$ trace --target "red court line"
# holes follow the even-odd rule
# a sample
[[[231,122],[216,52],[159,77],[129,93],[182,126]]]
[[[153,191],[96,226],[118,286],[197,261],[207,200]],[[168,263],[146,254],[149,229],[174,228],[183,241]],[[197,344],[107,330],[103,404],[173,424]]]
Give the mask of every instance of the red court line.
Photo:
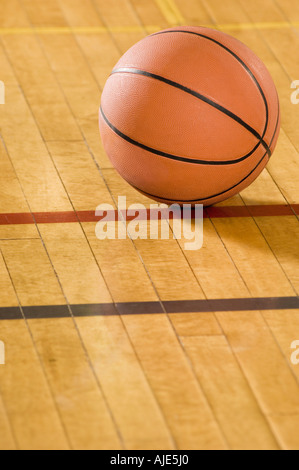
[[[210,218],[229,217],[246,217],[269,216],[288,216],[292,215],[299,214],[299,204],[297,205],[262,205],[240,206],[214,207],[210,207],[205,209],[208,214]]]
[[[36,223],[41,224],[46,223],[50,224],[59,223],[88,222],[97,222],[105,217],[105,220],[117,220],[120,218],[118,212],[113,210],[109,210],[100,216],[95,214],[94,210],[82,211],[46,212],[26,213],[4,213],[0,214],[0,225],[13,225],[32,224]],[[209,207],[205,208],[203,214],[204,218],[248,217],[269,216],[290,216],[299,215],[299,204],[293,204],[291,205],[262,205],[240,206],[231,206]],[[140,212],[140,220],[149,220],[150,211],[148,209]],[[123,210],[122,215],[128,221],[133,220],[139,213],[128,215]],[[175,218],[181,218],[181,213],[174,215],[170,214],[170,219]],[[168,212],[166,211],[164,216],[168,217]],[[194,218],[194,210],[190,215]]]
[[[0,214],[0,225],[9,225],[28,224],[33,224],[34,222],[33,216],[29,213],[8,213],[6,214]]]

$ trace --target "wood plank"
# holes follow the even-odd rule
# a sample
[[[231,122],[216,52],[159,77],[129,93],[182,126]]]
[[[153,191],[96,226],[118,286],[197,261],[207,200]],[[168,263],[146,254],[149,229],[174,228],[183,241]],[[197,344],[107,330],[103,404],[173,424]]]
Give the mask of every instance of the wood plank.
[[[132,31],[130,27],[128,31],[123,32],[121,27],[119,31],[116,28],[112,30],[112,35],[118,47],[118,49],[121,55],[122,55],[131,47],[146,36],[147,32],[140,26],[135,26]]]
[[[278,143],[273,159],[271,159],[267,166],[269,172],[279,187],[286,200],[291,204],[296,204],[299,200],[299,169],[298,152],[282,128]]]
[[[299,228],[296,216],[292,217],[284,217],[281,221],[276,217],[256,217],[257,224],[268,242],[270,247],[280,264],[297,294],[299,293],[299,274],[298,270],[299,254],[299,246],[298,242],[299,236]]]
[[[40,238],[38,232],[35,225],[29,225],[23,224],[21,225],[0,225],[0,240],[19,239],[34,239],[32,238],[38,239]]]
[[[218,312],[217,317],[231,346],[264,414],[294,414],[298,413],[299,405],[298,383],[288,367],[285,359],[271,333],[268,326],[259,312]]]
[[[72,142],[65,146],[65,144],[60,142],[51,142],[48,146],[49,150],[71,202],[73,207],[77,210],[96,210],[99,204],[103,203],[112,204],[113,201],[106,185],[90,154],[89,150],[84,142]]]
[[[279,448],[270,428],[259,407],[247,381],[242,372],[224,336],[201,337],[183,337],[182,341],[187,354],[191,360],[197,376],[220,426],[231,448],[237,450],[252,449],[259,450],[274,450]]]
[[[240,194],[246,206],[255,205],[279,205],[283,205],[287,202],[284,197],[280,189],[274,181],[271,175],[266,168],[259,176],[250,186],[243,190]],[[275,159],[276,164],[276,151],[272,158]]]
[[[187,261],[177,242],[173,237],[171,230],[169,230],[169,239],[164,240],[158,239],[159,240],[150,239],[150,233],[149,224],[146,220],[148,240],[138,239],[133,242],[146,267],[159,296],[162,300],[187,299],[194,299],[203,298],[204,294]],[[145,197],[137,192],[124,181],[117,174],[115,170],[104,170],[103,174],[116,201],[119,195],[126,196],[127,208],[132,204],[140,203],[144,203],[145,207],[149,207],[154,202]],[[172,271],[172,277],[170,281],[169,274]],[[159,223],[159,230],[161,230],[161,223]]]
[[[58,0],[49,0],[46,5],[38,0],[20,0],[29,18],[31,24],[35,26],[62,26],[67,25],[63,14],[60,8]]]
[[[0,397],[0,431],[1,435],[0,446],[0,450],[17,450],[17,446],[12,431],[10,423],[7,416],[6,410],[5,410],[2,398]]]
[[[94,0],[94,3],[99,13],[103,23],[109,27],[122,27],[139,26],[140,24],[138,17],[135,12],[130,1],[128,0],[123,0],[121,3],[117,0],[112,0],[108,3],[103,0]]]
[[[169,26],[174,26],[178,25],[186,23],[185,22],[185,21],[182,14],[175,1],[171,0],[155,0],[155,2],[159,8],[161,12],[165,18]]]
[[[213,335],[211,336],[221,335],[222,333],[221,329],[213,313],[202,312],[200,313],[188,313],[170,314],[169,317],[173,325],[178,336],[186,337],[193,336],[204,336]]]
[[[0,307],[18,307],[18,300],[8,271],[1,252],[0,261],[0,288],[1,294]]]
[[[297,428],[298,430],[299,419],[299,415],[274,415],[269,417],[273,427],[280,436],[282,444],[284,450],[299,450],[299,442]]]
[[[250,4],[244,0],[239,0],[239,2],[242,6],[250,18],[254,18],[254,22],[273,22],[286,21],[282,14],[280,9],[278,8],[276,0],[275,1],[271,0],[266,0],[262,2],[258,0],[253,0]]]
[[[243,10],[238,3],[233,0],[228,0],[224,3],[217,0],[201,0],[201,2],[205,8],[211,18],[213,23],[224,23],[233,24],[244,23],[248,20],[246,15]]]
[[[178,449],[225,449],[227,445],[220,431],[214,416],[200,387],[195,378],[189,362],[166,316],[162,315],[155,315],[151,317],[144,315],[132,316],[124,316],[124,322],[139,359],[152,389],[156,396]]]
[[[2,141],[0,141],[0,183],[1,189],[0,212],[5,213],[30,212],[30,210],[21,186],[13,166]],[[21,238],[39,238],[37,230],[34,225],[14,226],[10,226],[0,225],[0,239]]]
[[[24,91],[40,130],[43,136],[46,141],[57,140],[69,141],[81,139],[81,134],[77,126],[73,116],[58,85],[54,75],[43,53],[36,37],[30,35],[14,36],[7,36],[3,38],[6,50],[12,63],[18,79]]]
[[[76,37],[79,44],[88,62],[89,67],[96,79],[99,86],[103,89],[106,81],[121,55],[121,54],[109,32],[100,35],[92,34],[87,35],[85,34],[77,34]]]
[[[147,272],[132,243],[128,238],[124,239],[113,239],[97,240],[95,233],[95,228],[94,223],[83,223],[83,227],[91,246],[93,252],[96,258],[115,302],[158,301],[158,297],[148,276]]]
[[[57,407],[73,449],[78,450],[84,449],[86,450],[121,449],[122,447],[114,422],[95,377],[78,332],[71,318],[55,319],[42,320],[29,320],[29,325],[32,332],[38,353],[43,363],[46,375],[53,392]]]
[[[41,305],[58,305],[65,304],[65,300],[60,287],[45,250],[40,240],[10,240],[0,242],[0,246],[11,277],[22,306]]]
[[[79,224],[40,224],[39,228],[44,242],[52,263],[61,283],[64,292],[70,304],[106,303],[112,301],[110,294],[89,246],[83,231]]]
[[[211,221],[205,218],[204,223],[204,243],[202,249],[195,251],[186,251],[185,255],[189,262],[191,267],[200,283],[207,298],[245,298],[249,296],[248,290],[235,265],[225,247],[220,237],[217,233]],[[221,259],[221,267],[219,264]]]
[[[56,36],[50,35],[41,35],[40,39],[61,88],[81,130],[81,139],[85,138],[90,150],[102,167],[111,165],[102,147],[98,125],[98,113],[100,101],[100,90],[99,85],[104,86],[105,80],[101,80],[104,71],[106,70],[104,77],[107,78],[119,57],[119,54],[108,33],[99,35],[78,35],[77,39],[71,36],[61,35]],[[100,71],[101,76],[97,84],[95,75]],[[105,69],[103,65],[105,62]]]
[[[79,47],[75,38],[71,35],[44,35],[40,35],[40,40],[51,67],[55,73],[55,78],[58,82],[65,96],[67,102],[75,118],[80,117],[81,119],[93,117],[98,114],[98,110],[100,101],[100,91],[98,86],[87,65],[86,60]],[[57,138],[51,140],[61,140]],[[99,56],[101,51],[98,51]]]
[[[58,0],[61,9],[68,24],[74,27],[93,27],[104,26],[99,16],[96,8],[92,0]]]
[[[66,450],[70,448],[62,423],[38,357],[32,341],[32,336],[23,320],[1,321],[1,337],[6,347],[6,363],[4,367],[0,366],[0,391],[19,449],[24,450]]]
[[[48,152],[42,140],[38,129],[26,102],[19,88],[9,87],[7,91],[7,97],[8,103],[3,108],[2,133],[7,149],[9,155],[22,188],[31,210],[33,211],[70,210],[71,208],[68,198]]]
[[[217,230],[231,257],[243,278],[252,296],[260,297],[267,296],[290,296],[294,295],[294,291],[290,283],[261,233],[253,220],[249,218],[244,219],[232,218],[226,219],[216,219],[212,221]]]
[[[274,336],[291,369],[293,374],[299,382],[299,369],[298,365],[293,364],[291,360],[291,356],[294,351],[291,347],[293,342],[299,340],[299,310],[280,310],[272,311],[271,310],[263,313],[263,316]]]
[[[170,449],[174,448],[174,444],[164,417],[148,382],[130,339],[127,334],[126,328],[118,316],[109,317],[81,318],[76,319],[95,371],[124,442],[125,448],[130,449],[146,447],[153,445],[155,449],[161,449],[164,444]]]
[[[1,187],[0,210],[1,213],[27,212],[29,211],[28,205],[26,201],[19,182],[5,148],[2,141],[0,141],[0,183]]]
[[[153,27],[160,30],[167,28],[168,24],[164,16],[154,0],[131,0],[131,3],[142,23],[142,24],[149,34],[151,33]]]
[[[275,0],[275,2],[282,13],[288,21],[292,22],[297,21],[295,22],[299,21],[299,6],[297,1],[295,0]]]
[[[24,27],[28,26],[28,19],[24,10],[22,6],[18,0],[2,0],[0,6],[0,26],[5,28],[14,27]]]
[[[190,25],[199,26],[212,23],[212,18],[210,13],[203,3],[202,1],[194,0],[189,0],[187,3],[183,0],[174,0],[181,13],[184,19],[185,20],[183,24]]]
[[[198,299],[204,298],[204,294],[182,252],[176,240],[171,239],[167,240],[141,240],[137,239],[134,243],[139,252],[153,282],[160,298],[163,300]]]

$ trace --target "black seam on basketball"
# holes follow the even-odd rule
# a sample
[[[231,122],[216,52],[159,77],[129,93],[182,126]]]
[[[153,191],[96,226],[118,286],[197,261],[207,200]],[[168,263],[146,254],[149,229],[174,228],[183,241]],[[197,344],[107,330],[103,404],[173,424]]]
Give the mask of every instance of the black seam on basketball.
[[[258,167],[262,162],[267,155],[267,151],[261,159],[253,169],[243,178],[237,183],[230,187],[230,188],[223,191],[214,195],[202,198],[184,200],[180,199],[181,200],[176,200],[172,198],[167,198],[145,192],[145,191],[140,189],[131,183],[129,182],[136,190],[138,190],[146,195],[150,197],[155,198],[166,201],[193,203],[194,203],[207,200],[221,195],[235,188],[236,187],[248,178]],[[278,128],[279,117],[280,113],[279,114],[279,109],[278,107],[278,112],[275,130],[273,136],[271,140],[270,146],[271,146],[276,135]]]
[[[144,191],[135,186],[130,183],[134,188],[147,196],[165,201],[176,202],[190,203],[194,203],[207,200],[221,195],[233,189],[247,179],[257,168],[262,162],[267,155],[267,153],[265,153],[262,158],[250,173],[245,177],[237,183],[228,189],[225,190],[219,193],[215,194],[214,195],[202,198],[184,200],[180,199],[178,200],[171,198],[167,198],[156,195],[151,194]]]
[[[258,145],[262,144],[266,150],[269,156],[271,155],[270,149],[265,141],[264,141],[262,136],[253,128],[244,121],[237,115],[221,105],[207,97],[185,86],[166,78],[156,74],[142,70],[134,68],[124,67],[112,70],[111,74],[122,73],[130,73],[144,76],[158,80],[183,91],[191,95],[213,107],[219,111],[226,115],[242,126],[253,135],[258,139]],[[242,161],[245,157],[240,157],[242,158],[235,161]],[[245,156],[246,159],[249,155]]]
[[[123,133],[112,124],[108,119],[103,111],[102,107],[100,107],[100,111],[104,120],[110,129],[114,132],[120,137],[131,144],[157,155],[174,160],[192,164],[218,165],[222,165],[235,164],[240,162],[246,159],[256,151],[260,144],[260,142],[246,155],[240,158],[235,160],[215,161],[202,160],[198,159],[194,159],[178,156],[161,151],[145,145],[131,138]],[[266,154],[268,154],[270,159],[271,153],[269,149],[270,155],[267,150]]]
[[[203,34],[194,31],[178,30],[164,30],[166,31],[161,31],[151,34],[149,37],[161,34],[172,33],[181,33],[192,34],[203,38],[211,41],[218,45],[224,49],[232,55],[243,67],[252,78],[256,84],[258,88],[264,102],[266,111],[266,118],[265,127],[262,136],[262,140],[266,133],[268,125],[269,117],[269,112],[268,103],[266,97],[260,84],[254,74],[245,62],[234,52],[229,48],[220,42],[215,39]]]

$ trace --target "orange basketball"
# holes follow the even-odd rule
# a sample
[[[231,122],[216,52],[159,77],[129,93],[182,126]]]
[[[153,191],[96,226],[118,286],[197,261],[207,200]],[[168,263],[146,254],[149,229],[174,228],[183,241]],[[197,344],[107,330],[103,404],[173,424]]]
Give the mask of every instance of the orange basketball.
[[[247,46],[227,34],[204,27],[177,27],[158,32],[143,39],[128,50],[117,63],[106,83],[102,94],[99,123],[103,145],[113,165],[124,179],[139,191],[151,198],[166,203],[199,203],[210,205],[231,197],[254,181],[266,165],[276,145],[280,127],[279,101],[274,83],[264,64]]]

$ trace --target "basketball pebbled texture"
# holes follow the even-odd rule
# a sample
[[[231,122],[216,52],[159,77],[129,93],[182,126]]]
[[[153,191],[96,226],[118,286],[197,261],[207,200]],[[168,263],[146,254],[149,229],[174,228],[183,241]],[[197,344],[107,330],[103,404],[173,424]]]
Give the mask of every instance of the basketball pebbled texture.
[[[239,192],[255,180],[267,163],[275,147],[279,135],[280,123],[279,101],[274,83],[264,64],[248,47],[229,35],[209,28],[184,26],[165,30],[146,37],[129,49],[117,63],[106,83],[102,94],[99,121],[101,137],[105,149],[113,165],[124,179],[142,193],[158,201],[168,203],[199,203],[210,205],[226,199]]]

